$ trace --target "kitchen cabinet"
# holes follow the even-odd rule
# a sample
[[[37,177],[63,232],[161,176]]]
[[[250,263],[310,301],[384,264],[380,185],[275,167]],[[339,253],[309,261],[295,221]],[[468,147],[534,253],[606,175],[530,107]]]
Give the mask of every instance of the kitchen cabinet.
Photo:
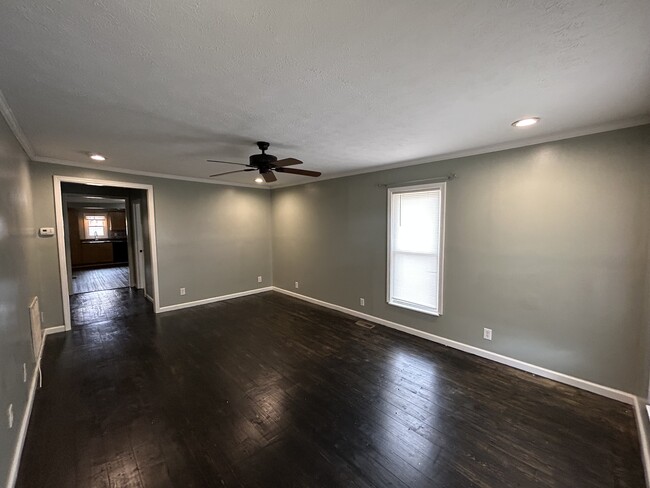
[[[109,227],[109,231],[126,231],[126,220],[124,211],[108,211]]]
[[[110,242],[91,242],[82,242],[81,249],[81,260],[84,265],[97,264],[102,264],[111,263],[113,260],[113,244]]]
[[[79,228],[83,229],[82,220],[77,209],[73,208],[67,208],[68,216],[68,226],[70,250],[71,264],[73,267],[83,265],[82,252],[82,236]]]

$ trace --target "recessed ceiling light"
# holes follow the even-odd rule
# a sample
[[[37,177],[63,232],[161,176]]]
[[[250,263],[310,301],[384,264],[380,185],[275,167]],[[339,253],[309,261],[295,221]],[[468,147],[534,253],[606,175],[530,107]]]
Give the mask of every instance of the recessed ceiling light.
[[[100,154],[94,153],[90,154],[90,156],[91,159],[97,161],[105,161],[106,159],[106,157]]]
[[[265,180],[261,177],[256,177],[254,181],[259,184],[263,183],[264,181]]]
[[[514,127],[526,127],[531,126],[536,124],[540,121],[540,117],[531,117],[522,119],[516,121],[511,124]]]

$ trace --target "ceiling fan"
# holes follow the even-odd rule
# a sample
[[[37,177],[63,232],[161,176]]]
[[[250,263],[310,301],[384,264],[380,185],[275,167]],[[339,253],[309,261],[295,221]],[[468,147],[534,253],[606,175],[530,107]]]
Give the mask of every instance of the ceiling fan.
[[[256,143],[262,154],[254,154],[249,157],[249,164],[237,163],[227,161],[213,160],[207,160],[208,162],[223,163],[244,166],[247,168],[239,170],[210,175],[210,177],[214,177],[241,172],[259,171],[259,173],[266,182],[269,183],[277,181],[274,172],[300,175],[314,177],[320,176],[321,172],[297,169],[287,168],[287,166],[302,164],[302,161],[292,158],[287,158],[279,160],[274,156],[265,152],[270,146],[269,142],[259,141]]]

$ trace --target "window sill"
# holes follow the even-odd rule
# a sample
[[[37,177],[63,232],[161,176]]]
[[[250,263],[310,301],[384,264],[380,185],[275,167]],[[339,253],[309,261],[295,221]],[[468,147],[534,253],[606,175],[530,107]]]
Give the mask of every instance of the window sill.
[[[389,300],[387,303],[390,305],[418,312],[429,315],[435,316],[437,317],[442,315],[442,313],[436,310],[410,303],[392,300]]]

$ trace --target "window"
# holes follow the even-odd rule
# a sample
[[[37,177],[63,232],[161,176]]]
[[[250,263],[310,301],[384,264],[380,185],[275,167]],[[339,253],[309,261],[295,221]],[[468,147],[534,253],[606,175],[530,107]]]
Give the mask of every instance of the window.
[[[107,236],[107,220],[105,215],[85,215],[84,220],[85,233],[86,239],[102,238]]]
[[[434,315],[442,315],[442,287],[445,201],[445,183],[438,183],[388,189],[389,228],[388,243],[388,303],[394,305]]]

